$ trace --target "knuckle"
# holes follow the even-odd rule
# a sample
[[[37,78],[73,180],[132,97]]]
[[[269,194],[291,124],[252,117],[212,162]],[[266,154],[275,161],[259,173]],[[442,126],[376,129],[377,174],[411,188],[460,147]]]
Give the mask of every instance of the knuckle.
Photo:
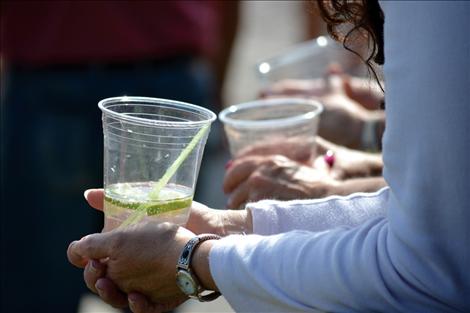
[[[112,249],[112,251],[120,251],[124,244],[125,238],[124,233],[121,231],[116,231],[113,235],[110,245]]]
[[[90,252],[93,248],[95,244],[95,240],[93,236],[88,236],[84,238],[83,237],[81,244],[81,250],[86,253]]]
[[[265,182],[264,176],[260,173],[258,172],[254,172],[249,178],[247,183],[251,191],[252,190],[254,189]]]

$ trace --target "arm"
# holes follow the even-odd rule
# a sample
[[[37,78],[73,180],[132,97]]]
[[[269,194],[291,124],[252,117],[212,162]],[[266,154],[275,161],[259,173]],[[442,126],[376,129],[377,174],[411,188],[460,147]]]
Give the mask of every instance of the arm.
[[[352,229],[333,229],[320,233],[297,231],[266,237],[259,236],[229,237],[214,244],[210,252],[210,268],[214,281],[236,311],[292,312],[310,310],[345,312],[421,312],[465,312],[470,310],[468,295],[470,288],[470,276],[468,269],[470,239],[469,232],[470,211],[467,206],[470,201],[469,163],[470,139],[468,129],[470,76],[461,66],[467,62],[468,33],[458,31],[469,27],[470,6],[466,3],[433,3],[425,6],[415,3],[384,2],[386,19],[385,32],[387,43],[385,72],[387,85],[387,129],[384,141],[384,173],[390,188],[387,204],[387,217],[369,220]],[[443,40],[440,45],[435,45],[435,37]],[[445,24],[435,22],[445,20]]]
[[[388,189],[385,188],[377,192],[369,194],[361,193],[356,194],[346,197],[341,197],[335,196],[324,199],[310,200],[296,200],[284,202],[271,200],[267,200],[254,203],[249,203],[246,207],[252,217],[253,233],[263,235],[269,235],[287,232],[293,230],[322,231],[341,226],[348,227],[353,227],[359,225],[367,220],[385,216],[385,206],[388,199]]]

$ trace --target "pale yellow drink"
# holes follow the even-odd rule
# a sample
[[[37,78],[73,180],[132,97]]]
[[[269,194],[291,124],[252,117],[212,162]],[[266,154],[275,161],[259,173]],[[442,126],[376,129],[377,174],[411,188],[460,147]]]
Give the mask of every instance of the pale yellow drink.
[[[137,210],[142,215],[144,221],[161,222],[170,222],[180,225],[184,225],[187,221],[193,197],[191,189],[180,185],[169,184],[160,191],[158,196],[158,200],[152,199],[149,195],[154,186],[154,182],[142,182],[140,183],[121,183],[108,186],[105,190],[104,210],[105,214],[105,222],[104,231],[109,231],[119,226],[133,214],[135,215]]]

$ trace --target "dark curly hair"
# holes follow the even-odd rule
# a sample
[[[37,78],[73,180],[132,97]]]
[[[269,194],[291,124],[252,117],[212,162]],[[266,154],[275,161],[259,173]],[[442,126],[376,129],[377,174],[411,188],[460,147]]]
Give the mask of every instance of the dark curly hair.
[[[384,44],[383,35],[384,15],[377,0],[317,0],[317,6],[321,16],[327,24],[327,30],[331,37],[336,40],[342,42],[344,47],[348,50],[359,56],[365,63],[378,82],[380,82],[372,64],[372,61],[379,65],[384,64]],[[369,56],[362,56],[357,47],[358,42],[364,42],[365,39],[368,44]]]

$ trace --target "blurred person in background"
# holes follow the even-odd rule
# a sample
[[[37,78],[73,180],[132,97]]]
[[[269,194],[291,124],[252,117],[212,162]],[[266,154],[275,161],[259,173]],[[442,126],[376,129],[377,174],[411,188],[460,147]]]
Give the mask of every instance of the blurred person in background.
[[[197,104],[218,111],[221,105],[220,92],[237,25],[238,2],[196,1],[2,1],[0,5],[2,74],[2,203],[1,207],[2,247],[1,312],[75,312],[80,296],[85,290],[81,282],[81,273],[70,268],[62,252],[69,241],[86,233],[95,232],[101,228],[101,218],[93,215],[84,208],[80,190],[87,185],[98,185],[102,180],[102,138],[101,116],[96,103],[103,98],[124,95],[130,95],[166,98]]]

